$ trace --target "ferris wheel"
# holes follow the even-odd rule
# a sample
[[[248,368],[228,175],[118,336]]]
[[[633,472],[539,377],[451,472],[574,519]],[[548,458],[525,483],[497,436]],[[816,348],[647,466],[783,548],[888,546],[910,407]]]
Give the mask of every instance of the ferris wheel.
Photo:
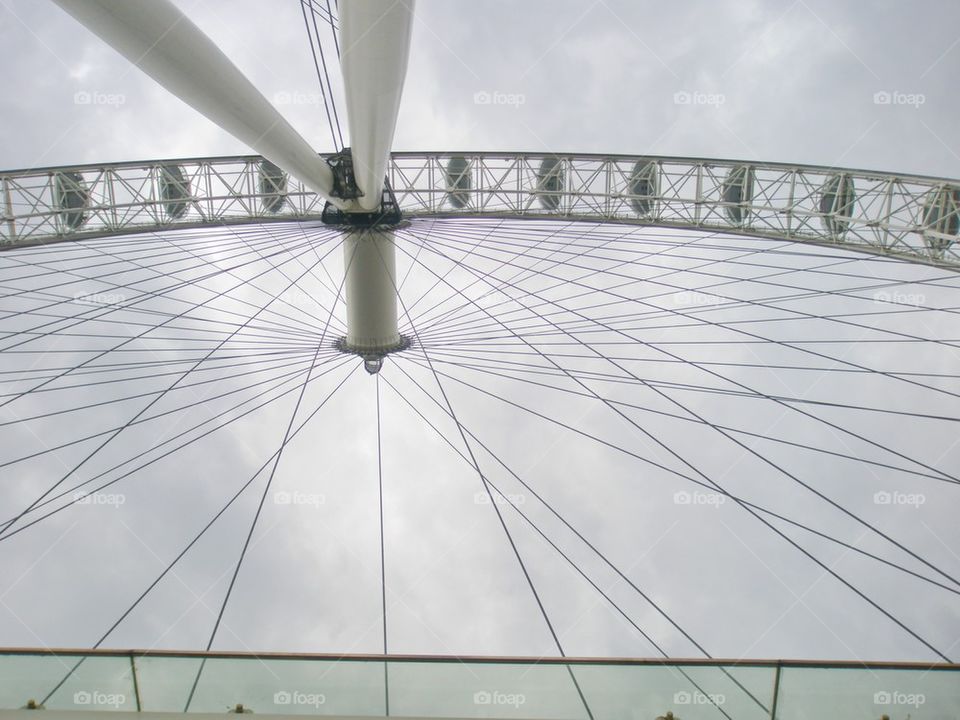
[[[0,409],[0,565],[10,568],[0,599],[33,647],[0,652],[0,707],[431,717],[820,717],[833,706],[891,716],[913,701],[917,717],[956,717],[960,579],[954,520],[960,461],[960,180],[901,173],[732,159],[558,152],[392,151],[414,22],[414,0],[302,1],[301,6],[335,152],[319,155],[207,36],[168,0],[53,0],[162,86],[258,153],[0,171]],[[808,658],[807,633],[843,662],[744,661],[763,652]],[[76,599],[45,594],[69,566],[83,569]],[[69,618],[58,630],[35,632],[37,618]],[[344,106],[337,107],[329,75],[341,71]]]

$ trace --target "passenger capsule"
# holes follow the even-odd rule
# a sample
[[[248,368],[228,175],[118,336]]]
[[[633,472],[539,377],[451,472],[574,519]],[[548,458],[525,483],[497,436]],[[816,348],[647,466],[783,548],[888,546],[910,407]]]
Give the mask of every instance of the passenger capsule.
[[[748,221],[750,216],[750,204],[753,198],[754,186],[754,170],[748,165],[739,165],[731,168],[728,172],[722,184],[722,198],[724,205],[724,212],[732,224],[740,225]]]
[[[259,189],[261,196],[261,203],[265,212],[276,214],[282,210],[287,200],[287,176],[283,170],[268,160],[264,159],[260,162],[258,170],[259,180]]]
[[[72,171],[66,172],[59,172],[55,175],[54,188],[54,204],[64,224],[71,230],[77,230],[88,220],[86,211],[89,203],[90,195],[81,173]]]
[[[556,157],[545,157],[541,163],[537,175],[536,193],[539,198],[541,207],[546,210],[555,210],[559,208],[564,187],[564,175],[562,161]]]
[[[451,206],[458,209],[466,207],[470,201],[470,192],[472,188],[472,177],[468,160],[462,156],[452,156],[447,164],[445,174],[445,183],[447,195]]]
[[[190,183],[182,167],[174,164],[167,164],[160,167],[159,172],[159,182],[160,196],[167,214],[171,219],[180,219],[185,215],[189,207],[191,197],[190,190]]]
[[[846,230],[851,222],[848,218],[852,215],[856,199],[856,193],[853,178],[846,174],[838,174],[831,176],[824,184],[821,191],[819,207],[824,226],[828,233],[834,236],[841,236]]]
[[[938,236],[943,235],[956,236],[960,235],[960,189],[945,186],[930,191],[925,201],[923,212],[923,233],[924,241],[928,248],[935,251],[942,251],[950,247],[955,240]]]
[[[628,186],[629,193],[631,196],[630,205],[639,216],[650,216],[654,211],[656,200],[659,195],[659,169],[656,161],[638,160],[634,165]]]

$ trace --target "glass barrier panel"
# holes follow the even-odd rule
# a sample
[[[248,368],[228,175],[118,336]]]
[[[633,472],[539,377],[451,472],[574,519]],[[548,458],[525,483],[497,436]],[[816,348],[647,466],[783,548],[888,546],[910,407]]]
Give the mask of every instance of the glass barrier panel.
[[[960,716],[960,670],[893,669],[784,667],[781,676],[777,713],[778,720],[808,720],[828,718],[860,718],[877,720],[885,715],[894,720],[957,720]]]
[[[52,710],[137,711],[136,698],[130,656],[93,656],[58,654],[0,654],[0,709],[17,709],[25,706],[30,699],[40,704],[46,697],[44,708]]]

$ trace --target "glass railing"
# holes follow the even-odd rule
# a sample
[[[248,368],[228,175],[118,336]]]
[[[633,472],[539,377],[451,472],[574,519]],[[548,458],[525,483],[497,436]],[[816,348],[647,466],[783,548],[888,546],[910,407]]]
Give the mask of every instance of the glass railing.
[[[960,720],[960,665],[813,662],[580,659],[547,659],[288,655],[272,654],[193,654],[160,652],[0,650],[0,710],[36,707],[49,710],[140,711],[352,716],[388,716],[435,718],[518,718],[562,720],[653,720],[671,716],[677,720],[719,719],[738,720],[821,720],[825,719]]]

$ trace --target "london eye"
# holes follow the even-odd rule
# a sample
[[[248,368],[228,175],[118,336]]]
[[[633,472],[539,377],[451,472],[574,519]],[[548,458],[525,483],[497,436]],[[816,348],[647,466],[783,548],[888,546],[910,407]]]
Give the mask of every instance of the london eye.
[[[667,718],[960,717],[960,536],[956,519],[960,461],[960,182],[956,175],[761,158],[661,155],[652,139],[628,152],[534,144],[522,149],[396,148],[403,97],[418,80],[417,43],[429,35],[457,56],[411,0],[287,0],[313,84],[305,108],[291,91],[268,98],[182,5],[165,0],[55,0],[42,7],[85,41],[116,52],[139,85],[180,100],[250,151],[242,154],[45,164],[0,171],[0,692],[0,710],[228,713],[354,717]],[[512,111],[527,100],[513,91],[471,88],[473,112]],[[666,100],[674,109],[724,104],[724,96],[679,85]],[[871,98],[874,109],[923,103],[922,96],[890,89]],[[74,104],[107,107],[120,101],[104,89],[84,89]],[[322,128],[322,144],[305,138],[290,119],[304,111]],[[536,38],[536,59],[572,38]],[[651,30],[621,17],[620,24],[641,43]]]

